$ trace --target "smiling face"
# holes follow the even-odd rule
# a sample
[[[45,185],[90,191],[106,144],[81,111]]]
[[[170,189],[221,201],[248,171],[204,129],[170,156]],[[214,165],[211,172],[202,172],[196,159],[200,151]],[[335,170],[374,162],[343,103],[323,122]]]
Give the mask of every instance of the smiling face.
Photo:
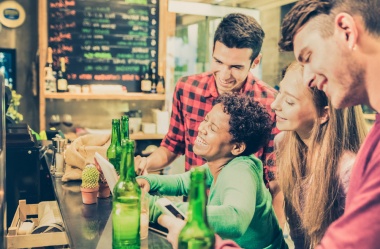
[[[337,108],[349,107],[363,102],[365,98],[365,72],[364,67],[360,60],[355,54],[351,40],[352,38],[345,33],[345,29],[338,26],[335,29],[333,35],[325,38],[321,36],[321,32],[316,29],[318,18],[314,18],[302,27],[296,34],[294,38],[294,53],[299,62],[304,65],[304,84],[308,86],[315,86],[324,91],[331,100],[333,106]]]
[[[244,84],[247,78],[249,71],[251,67],[251,56],[253,52],[251,48],[229,48],[222,43],[217,40],[214,47],[213,56],[213,60],[211,65],[211,69],[215,77],[217,89],[219,94],[236,91],[240,90]]]
[[[204,120],[201,123],[198,130],[198,136],[195,141],[193,148],[194,153],[204,158],[209,162],[211,162],[228,158],[232,156],[231,152],[234,146],[231,142],[232,136],[229,131],[230,129],[229,120],[230,122],[230,116],[223,111],[223,104],[216,104],[206,116]]]
[[[275,110],[276,116],[276,125],[279,130],[284,131],[295,131],[302,138],[308,138],[311,133],[313,126],[317,119],[317,113],[310,90],[306,86],[302,84],[302,71],[300,66],[298,69],[287,71],[284,78],[280,84],[280,89],[279,93],[276,97],[275,101],[271,103],[271,108]]]

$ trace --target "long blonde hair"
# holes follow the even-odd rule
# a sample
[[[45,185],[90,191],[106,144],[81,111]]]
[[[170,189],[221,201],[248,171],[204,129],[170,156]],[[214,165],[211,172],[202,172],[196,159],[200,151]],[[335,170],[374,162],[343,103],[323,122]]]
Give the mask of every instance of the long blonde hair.
[[[301,224],[292,224],[305,232],[308,245],[313,248],[319,243],[329,225],[341,215],[343,211],[344,203],[340,203],[338,196],[340,189],[339,162],[344,152],[350,151],[356,154],[366,135],[367,131],[361,107],[357,106],[338,110],[333,108],[323,92],[312,87],[309,91],[314,103],[314,107],[318,114],[311,132],[309,148],[306,146],[295,131],[286,131],[281,141],[276,149],[279,183],[285,197],[285,211],[287,215],[293,217],[297,214]],[[330,111],[329,120],[321,125],[320,119],[326,105]],[[286,70],[298,71],[303,75],[303,67],[294,61]]]

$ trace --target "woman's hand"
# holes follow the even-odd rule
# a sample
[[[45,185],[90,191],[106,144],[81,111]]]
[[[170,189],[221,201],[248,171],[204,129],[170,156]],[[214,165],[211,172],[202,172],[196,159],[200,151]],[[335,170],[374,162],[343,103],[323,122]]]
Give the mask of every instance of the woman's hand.
[[[157,221],[162,226],[167,228],[169,232],[168,231],[167,240],[172,244],[173,248],[173,249],[177,249],[178,247],[178,237],[180,232],[185,225],[186,223],[185,221],[168,215],[160,215]]]
[[[150,190],[150,186],[149,182],[145,179],[140,178],[136,178],[136,180],[140,187],[142,189],[146,192],[148,193]]]

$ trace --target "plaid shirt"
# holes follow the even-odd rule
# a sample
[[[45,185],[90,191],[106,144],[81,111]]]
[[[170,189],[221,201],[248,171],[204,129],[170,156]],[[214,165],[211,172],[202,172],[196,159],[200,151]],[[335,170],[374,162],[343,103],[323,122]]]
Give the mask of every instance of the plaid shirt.
[[[187,172],[191,167],[203,165],[206,161],[200,157],[194,154],[192,147],[197,136],[199,123],[202,122],[206,114],[212,109],[212,105],[218,94],[214,77],[211,72],[181,78],[176,85],[173,97],[172,111],[169,131],[161,143],[161,146],[165,147],[175,154],[185,154],[186,160],[185,168]],[[253,97],[254,100],[260,102],[268,111],[275,122],[275,115],[270,106],[275,98],[276,90],[253,76],[250,72],[241,92]],[[272,181],[275,177],[276,166],[275,168],[274,144],[273,140],[275,135],[279,132],[274,123],[274,127],[272,131],[269,143],[255,154],[263,162],[264,170],[264,178],[265,182]]]

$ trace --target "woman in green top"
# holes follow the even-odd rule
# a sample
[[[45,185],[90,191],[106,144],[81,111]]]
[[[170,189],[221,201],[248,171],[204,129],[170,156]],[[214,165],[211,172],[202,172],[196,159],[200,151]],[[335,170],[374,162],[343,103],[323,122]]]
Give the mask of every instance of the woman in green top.
[[[208,221],[218,235],[225,239],[232,239],[244,248],[277,248],[287,248],[272,207],[271,195],[265,186],[262,178],[263,174],[262,164],[260,160],[251,155],[260,149],[268,141],[272,127],[269,115],[261,105],[246,96],[231,94],[225,94],[217,98],[212,109],[207,115],[199,127],[198,134],[193,147],[193,151],[207,160],[206,164],[200,167],[206,168],[207,178],[206,182],[210,189],[207,207]],[[162,195],[177,196],[187,196],[190,188],[190,172],[174,175],[150,175],[139,177],[138,181],[141,187],[148,191],[159,191]],[[151,221],[156,222],[158,217],[161,213],[153,204],[157,198],[152,196],[150,208]],[[177,203],[177,205],[185,214],[189,203]]]

